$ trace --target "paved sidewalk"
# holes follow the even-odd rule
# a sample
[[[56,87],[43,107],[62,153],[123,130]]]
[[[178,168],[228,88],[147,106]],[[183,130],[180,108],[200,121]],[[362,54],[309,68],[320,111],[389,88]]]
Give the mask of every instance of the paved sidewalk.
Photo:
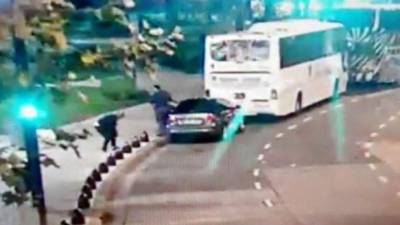
[[[82,158],[78,159],[73,151],[64,151],[60,149],[49,148],[42,151],[54,158],[61,168],[57,169],[52,167],[48,168],[43,168],[43,177],[47,204],[49,216],[49,225],[59,224],[60,220],[66,216],[69,210],[74,207],[80,189],[85,179],[98,164],[107,157],[107,154],[101,151],[102,139],[93,129],[93,125],[97,118],[93,118],[82,122],[66,125],[65,129],[69,131],[81,131],[84,127],[94,134],[86,140],[82,140],[78,141]],[[149,104],[143,104],[123,110],[127,116],[119,122],[119,128],[120,137],[117,143],[120,145],[146,130],[152,137],[155,132],[156,126],[152,109]],[[175,99],[181,99],[187,97],[201,95],[202,83],[199,76],[190,76],[175,72],[167,72],[159,75],[160,83],[163,87],[171,92]],[[37,225],[36,215],[31,209],[17,210],[11,207],[0,206],[0,225]],[[153,84],[147,77],[141,76],[137,83],[143,87],[150,88]]]

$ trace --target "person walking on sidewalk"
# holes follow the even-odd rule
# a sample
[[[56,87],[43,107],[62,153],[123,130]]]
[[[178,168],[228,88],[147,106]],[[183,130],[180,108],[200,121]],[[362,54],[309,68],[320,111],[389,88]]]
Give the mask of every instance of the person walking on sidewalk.
[[[154,85],[154,92],[150,98],[150,102],[152,105],[156,116],[156,120],[158,125],[158,136],[162,136],[166,135],[166,127],[169,114],[171,112],[174,101],[168,91],[162,89],[160,85]]]
[[[104,116],[99,119],[95,125],[96,130],[101,134],[104,139],[102,150],[106,153],[108,145],[111,141],[111,144],[114,150],[117,149],[116,143],[116,139],[118,135],[117,128],[118,120],[124,117],[124,113],[117,113],[115,114],[109,114]]]

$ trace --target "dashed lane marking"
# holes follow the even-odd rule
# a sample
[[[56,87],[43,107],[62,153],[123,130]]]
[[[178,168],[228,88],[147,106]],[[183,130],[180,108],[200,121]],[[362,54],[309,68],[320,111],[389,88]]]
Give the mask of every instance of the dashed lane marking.
[[[374,132],[375,133],[371,133],[370,136],[372,138],[374,138],[378,136],[378,133]]]
[[[264,150],[267,150],[271,148],[271,144],[267,143],[269,144],[267,144],[264,146]]]
[[[262,161],[264,158],[264,154],[260,154],[257,158],[258,161]]]
[[[365,142],[362,147],[365,149],[371,149],[373,147],[374,143],[372,142]]]
[[[380,125],[379,128],[379,129],[383,129],[386,128],[387,125],[384,123]]]
[[[260,182],[256,182],[255,181],[254,186],[256,190],[261,190],[262,188],[261,183]]]
[[[375,165],[376,164],[370,163],[368,165],[371,170],[374,171],[377,169]]]
[[[305,123],[309,122],[313,119],[310,115],[309,117],[307,117],[302,121]]]
[[[355,103],[359,101],[359,99],[358,98],[354,98],[350,101],[353,103]]]
[[[265,199],[264,201],[263,199],[263,204],[268,207],[270,208],[274,207],[274,205],[273,201],[269,199]]]
[[[283,133],[278,133],[275,137],[278,139],[282,138],[284,135]]]
[[[397,119],[396,118],[395,116],[390,116],[392,117],[389,117],[388,121],[391,122]]]
[[[379,176],[378,178],[381,183],[388,183],[388,181],[389,181],[387,177],[383,176]]]
[[[258,177],[260,174],[260,169],[257,168],[253,170],[253,175],[254,177]]]
[[[290,126],[286,129],[291,130],[295,130],[297,127],[297,125],[295,124]]]
[[[365,152],[364,155],[365,158],[370,158],[371,157],[371,153],[369,152]]]
[[[327,113],[327,111],[325,110],[321,110],[320,113],[322,115]]]

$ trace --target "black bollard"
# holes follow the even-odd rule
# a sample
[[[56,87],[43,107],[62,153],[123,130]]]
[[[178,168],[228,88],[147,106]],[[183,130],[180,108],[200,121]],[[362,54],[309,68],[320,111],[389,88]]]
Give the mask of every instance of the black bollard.
[[[78,203],[77,205],[79,209],[86,209],[90,208],[90,202],[88,197],[83,194],[81,194],[78,199]]]
[[[132,147],[135,148],[140,148],[141,144],[139,138],[136,136],[135,136],[131,144]]]
[[[115,156],[110,155],[107,159],[107,162],[106,162],[108,166],[115,166],[116,165],[116,161],[114,157]]]
[[[85,184],[91,189],[93,190],[96,189],[96,182],[93,177],[89,176],[86,180]]]
[[[102,180],[101,175],[96,169],[94,171],[93,169],[92,175],[91,175],[94,180],[97,181],[101,181]]]
[[[128,153],[126,154],[131,153],[132,153],[132,149],[129,145],[125,145],[122,149],[123,154],[124,153]]]
[[[71,224],[66,221],[66,220],[62,220],[60,224],[61,225],[69,225]]]
[[[76,209],[72,211],[71,216],[71,224],[74,225],[84,225],[85,223],[85,217],[82,212],[78,209]]]
[[[122,160],[124,157],[123,153],[124,154],[122,151],[119,151],[115,153],[115,158],[118,160]]]
[[[100,173],[108,173],[109,171],[108,165],[104,163],[100,163],[99,166],[98,170],[99,170]]]
[[[143,131],[142,135],[140,137],[140,141],[143,142],[147,143],[151,140],[149,140],[149,136],[147,132],[145,131]]]
[[[89,198],[93,198],[93,194],[91,188],[86,184],[82,187],[81,192],[83,194],[84,194]]]

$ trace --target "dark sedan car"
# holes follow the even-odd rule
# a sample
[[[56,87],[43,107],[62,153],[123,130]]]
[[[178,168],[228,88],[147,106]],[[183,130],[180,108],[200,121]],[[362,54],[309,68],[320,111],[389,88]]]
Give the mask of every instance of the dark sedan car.
[[[219,140],[223,138],[225,133],[229,131],[236,130],[233,132],[244,130],[244,121],[243,117],[239,115],[239,108],[229,104],[229,102],[213,99],[198,98],[196,99],[188,99],[180,102],[169,116],[167,129],[170,140],[174,140],[176,137],[187,134],[199,135]]]

